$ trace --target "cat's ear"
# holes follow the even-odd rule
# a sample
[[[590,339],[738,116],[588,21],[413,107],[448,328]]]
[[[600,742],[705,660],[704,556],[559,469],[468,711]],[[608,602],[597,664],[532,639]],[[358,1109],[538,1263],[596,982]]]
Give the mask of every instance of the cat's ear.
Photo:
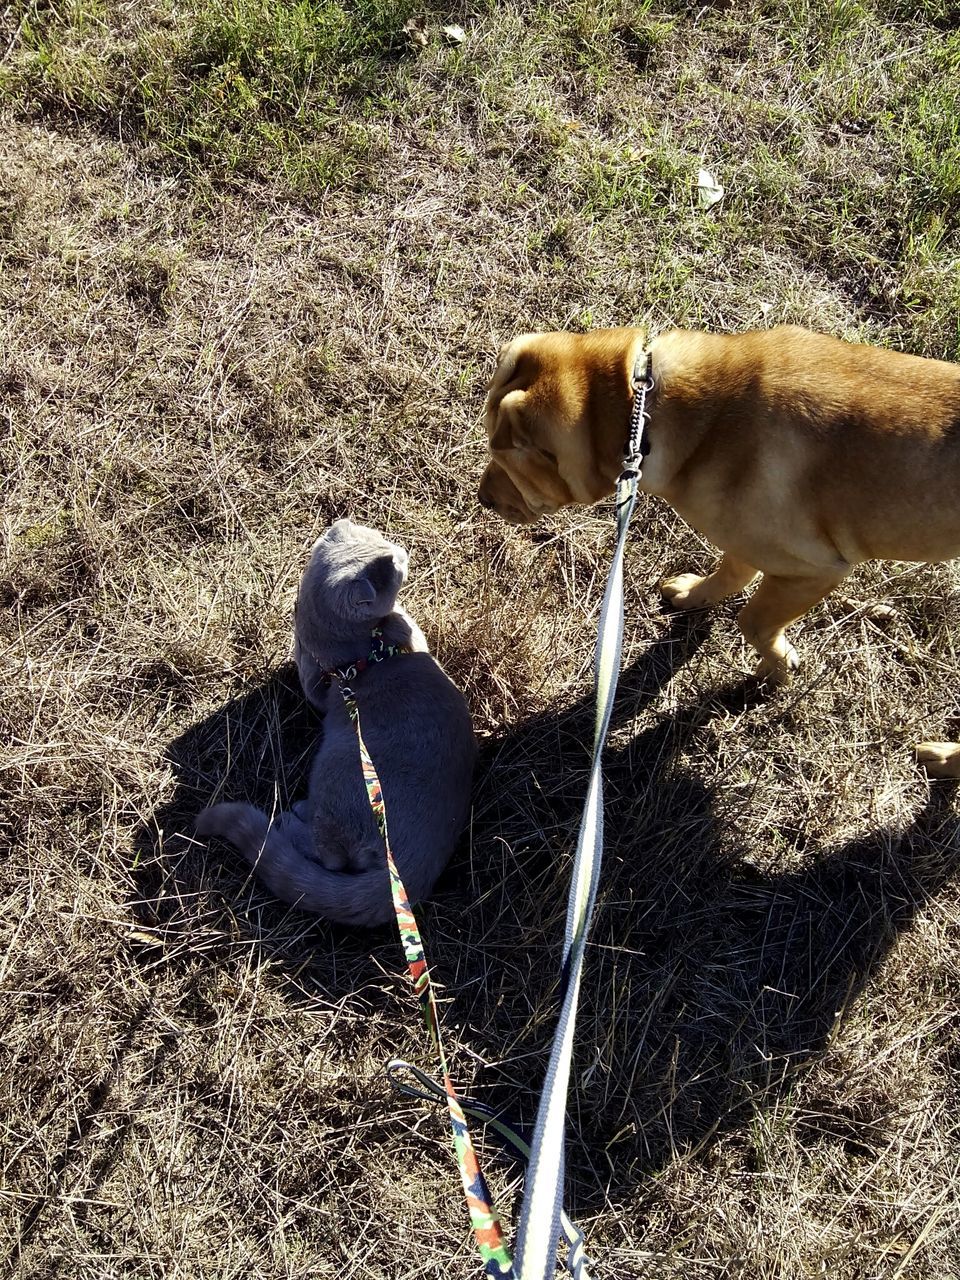
[[[353,526],[352,521],[348,518],[342,518],[335,521],[327,531],[327,535],[333,540],[343,540],[349,533]]]
[[[368,576],[360,576],[351,583],[350,593],[353,604],[360,605],[372,603],[377,597],[376,587]]]

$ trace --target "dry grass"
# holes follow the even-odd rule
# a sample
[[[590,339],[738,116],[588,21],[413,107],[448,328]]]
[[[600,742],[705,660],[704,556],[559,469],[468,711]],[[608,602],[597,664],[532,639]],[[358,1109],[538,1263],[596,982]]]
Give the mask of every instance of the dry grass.
[[[592,639],[613,529],[609,511],[570,514],[532,532],[508,530],[473,502],[483,455],[477,412],[496,346],[518,329],[641,321],[737,328],[787,319],[949,358],[960,358],[955,5],[770,2],[749,7],[577,4],[441,11],[469,28],[464,49],[355,36],[333,88],[306,76],[283,30],[216,65],[220,94],[194,54],[224,13],[215,6],[10,6],[0,65],[0,444],[4,489],[0,632],[0,831],[2,835],[2,1271],[16,1277],[466,1277],[478,1274],[442,1116],[390,1097],[381,1068],[396,1053],[430,1067],[391,930],[352,934],[278,906],[233,861],[182,836],[223,779],[264,803],[299,792],[314,731],[286,662],[294,585],[315,532],[339,513],[384,527],[414,554],[409,603],[469,698],[484,745],[472,827],[423,916],[459,1082],[529,1124],[550,1036],[567,875],[587,767]],[[608,852],[583,1001],[571,1112],[567,1206],[585,1228],[599,1278],[945,1280],[959,1273],[960,853],[956,797],[919,776],[909,744],[956,733],[960,576],[955,566],[864,568],[850,590],[898,609],[885,629],[827,603],[795,630],[804,666],[792,691],[765,699],[751,685],[731,605],[699,619],[661,613],[653,586],[662,572],[709,564],[712,550],[661,505],[647,503],[630,547],[627,652],[608,764]],[[485,1160],[508,1221],[517,1208],[518,1170],[488,1143]],[[701,215],[691,185],[702,162],[729,188],[723,206]],[[380,4],[376,18],[388,37],[404,6]]]

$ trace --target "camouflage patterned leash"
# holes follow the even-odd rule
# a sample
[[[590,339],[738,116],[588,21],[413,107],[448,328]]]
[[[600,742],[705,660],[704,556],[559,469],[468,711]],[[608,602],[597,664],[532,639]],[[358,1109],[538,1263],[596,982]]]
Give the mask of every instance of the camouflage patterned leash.
[[[510,1280],[514,1277],[512,1261],[504,1240],[499,1218],[492,1207],[490,1195],[471,1140],[466,1119],[450,1077],[442,1041],[437,1007],[418,927],[390,847],[382,788],[374,765],[363,740],[357,703],[349,681],[368,665],[407,650],[385,644],[378,628],[374,633],[374,646],[368,659],[330,673],[337,681],[349,716],[357,734],[364,782],[371,807],[384,843],[393,901],[402,944],[408,968],[425,1023],[439,1055],[457,1159],[471,1223],[487,1276]]]
[[[386,1067],[389,1081],[396,1092],[404,1096],[434,1102],[446,1098],[443,1087],[415,1066],[403,1060],[394,1059]],[[531,1149],[529,1142],[494,1110],[485,1104],[471,1099],[460,1099],[464,1114],[481,1122],[496,1133],[503,1141],[525,1160],[529,1160]],[[583,1233],[561,1208],[560,1215],[560,1229],[567,1243],[566,1268],[576,1280],[592,1280],[585,1258],[585,1241]],[[420,1084],[420,1089],[399,1077],[401,1071],[410,1073]],[[509,1275],[517,1277],[513,1271]]]

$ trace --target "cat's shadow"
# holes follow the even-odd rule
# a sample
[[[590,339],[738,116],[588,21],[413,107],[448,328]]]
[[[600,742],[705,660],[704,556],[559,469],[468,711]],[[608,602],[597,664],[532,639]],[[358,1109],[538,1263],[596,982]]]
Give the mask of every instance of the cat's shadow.
[[[155,930],[158,940],[203,918],[234,938],[239,932],[265,949],[282,965],[291,959],[299,972],[305,956],[285,954],[291,937],[282,924],[292,913],[259,889],[239,855],[219,844],[212,850],[190,835],[199,810],[220,799],[246,799],[268,813],[288,808],[306,793],[311,765],[323,733],[322,718],[305,702],[293,662],[286,662],[260,684],[230,699],[169,743],[165,753],[175,782],[170,796],[137,831],[132,872],[136,888],[130,906],[146,937]],[[435,900],[460,901],[464,910],[471,910],[476,888],[475,867],[489,862],[477,845],[487,839],[504,848],[504,828],[510,821],[501,804],[518,802],[524,827],[539,811],[522,797],[532,783],[545,810],[542,821],[559,831],[575,819],[583,798],[577,780],[587,758],[593,729],[593,694],[586,690],[574,703],[538,714],[482,741],[475,778],[471,831],[458,848],[424,911],[430,914]],[[709,631],[710,618],[677,615],[665,635],[624,671],[612,726],[627,721],[660,692],[678,666],[689,659]],[[369,956],[372,948],[395,944],[393,925],[369,930],[350,929],[297,911],[293,935],[310,945]],[[544,866],[554,866],[548,849]],[[341,965],[345,984],[351,979]],[[335,994],[347,994],[347,984]]]
[[[840,847],[806,851],[799,869],[779,874],[758,870],[724,800],[722,780],[713,791],[676,763],[680,747],[717,715],[739,713],[766,695],[750,684],[737,684],[632,734],[630,724],[704,641],[709,620],[681,615],[622,675],[605,764],[607,824],[603,885],[582,997],[571,1118],[568,1207],[578,1214],[600,1209],[606,1197],[664,1166],[676,1151],[705,1143],[718,1131],[743,1125],[752,1107],[771,1105],[829,1044],[839,1010],[847,1009],[918,909],[959,870],[960,840],[950,784],[931,787],[927,802],[905,829],[871,831]],[[444,1016],[457,1061],[477,1092],[524,1124],[532,1121],[549,1043],[569,867],[585,786],[594,712],[592,690],[571,705],[540,714],[484,742],[478,767],[473,823],[429,902],[420,911],[433,970],[445,988]],[[145,933],[177,964],[177,937],[202,938],[209,954],[243,935],[289,976],[289,1000],[362,995],[366,1006],[389,1011],[401,995],[382,975],[403,970],[394,929],[349,930],[272,902],[227,850],[211,851],[182,835],[219,786],[243,786],[249,799],[269,810],[301,796],[321,725],[300,696],[294,670],[286,667],[183,733],[168,748],[176,782],[172,796],[139,838],[134,909]],[[426,1044],[417,1060],[431,1063]]]

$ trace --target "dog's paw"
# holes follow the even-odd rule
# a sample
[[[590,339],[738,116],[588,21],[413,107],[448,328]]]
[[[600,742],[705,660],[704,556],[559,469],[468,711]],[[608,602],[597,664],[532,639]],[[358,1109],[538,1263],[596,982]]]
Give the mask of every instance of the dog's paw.
[[[792,680],[794,672],[799,668],[799,657],[794,647],[785,640],[782,653],[772,653],[761,657],[756,674],[758,679],[769,688],[779,688],[788,686]]]
[[[932,778],[960,779],[960,744],[928,741],[917,744],[915,749],[918,761]]]
[[[659,585],[659,590],[664,600],[673,607],[679,609],[692,609],[705,607],[714,602],[705,598],[705,593],[698,590],[705,581],[705,577],[691,573],[686,573],[664,578]]]

